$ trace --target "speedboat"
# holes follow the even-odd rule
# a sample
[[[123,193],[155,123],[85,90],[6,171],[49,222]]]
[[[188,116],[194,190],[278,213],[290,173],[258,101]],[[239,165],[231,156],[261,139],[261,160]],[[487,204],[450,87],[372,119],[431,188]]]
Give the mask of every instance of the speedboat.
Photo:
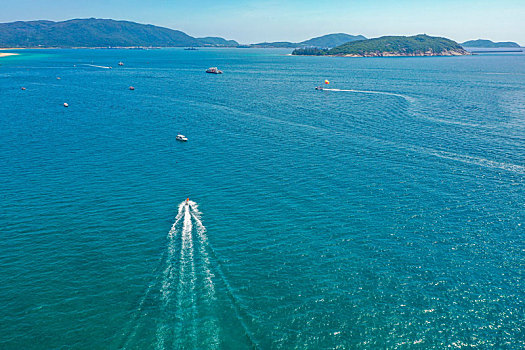
[[[183,136],[185,135],[179,134],[176,136],[176,140],[184,142],[188,141],[187,137]]]
[[[118,64],[119,66],[123,66],[125,64],[123,62],[119,62]]]
[[[223,72],[216,67],[211,67],[206,70],[206,73],[218,74],[222,74]]]
[[[325,89],[321,86],[317,86],[316,85],[315,90],[322,90]]]

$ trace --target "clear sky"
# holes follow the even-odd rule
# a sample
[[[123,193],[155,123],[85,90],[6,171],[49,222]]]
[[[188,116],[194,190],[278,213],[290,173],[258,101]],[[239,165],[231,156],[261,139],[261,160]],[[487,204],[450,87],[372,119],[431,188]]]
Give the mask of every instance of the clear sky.
[[[332,33],[362,34],[368,37],[387,35],[409,35],[422,33],[447,37],[460,42],[472,39],[484,38],[496,41],[515,41],[525,46],[525,0],[329,0],[218,0],[214,1],[206,0],[0,0],[0,22],[41,19],[58,20],[90,17],[120,19],[158,25],[181,30],[192,36],[219,36],[245,43],[268,41],[300,41],[316,36]]]

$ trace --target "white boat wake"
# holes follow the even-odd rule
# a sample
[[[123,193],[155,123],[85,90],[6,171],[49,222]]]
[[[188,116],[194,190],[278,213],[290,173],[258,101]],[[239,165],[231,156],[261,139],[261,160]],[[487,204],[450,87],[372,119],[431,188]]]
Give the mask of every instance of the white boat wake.
[[[195,283],[196,279],[194,258],[193,235],[192,237],[193,226],[191,218],[190,209],[189,205],[185,205],[184,221],[182,231],[182,244],[179,265],[179,276],[177,290],[177,307],[175,311],[175,325],[179,326],[177,330],[179,334],[175,334],[177,342],[181,343],[181,347],[192,342],[196,339],[196,306]],[[192,345],[195,346],[194,342]]]
[[[322,91],[347,92],[359,93],[368,94],[375,94],[393,96],[402,98],[408,101],[409,102],[413,102],[415,99],[412,97],[406,96],[406,95],[388,92],[378,91],[363,90],[347,89],[324,88],[323,87]]]
[[[86,66],[94,67],[98,68],[107,69],[112,69],[112,67],[108,66],[104,66],[89,64],[83,64]]]
[[[231,305],[248,341],[254,348],[258,348],[242,315],[243,311],[221,267],[218,259],[208,240],[206,228],[202,221],[202,215],[196,202],[191,201],[179,203],[177,214],[167,236],[167,250],[161,259],[154,279],[148,286],[128,324],[128,330],[124,332],[124,341],[119,348],[123,349],[136,347],[141,340],[143,332],[148,332],[148,320],[143,317],[148,314],[145,309],[152,304],[158,306],[159,317],[155,317],[156,327],[151,332],[155,339],[154,348],[160,350],[170,348],[196,348],[217,349],[221,347],[219,313],[216,281],[220,281],[225,288],[224,292],[228,295]]]

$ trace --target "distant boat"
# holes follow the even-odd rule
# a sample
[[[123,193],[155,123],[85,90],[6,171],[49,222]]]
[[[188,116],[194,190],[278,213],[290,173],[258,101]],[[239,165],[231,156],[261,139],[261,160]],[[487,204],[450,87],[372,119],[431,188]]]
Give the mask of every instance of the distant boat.
[[[21,87],[21,90],[26,90],[26,88],[25,87]]]
[[[220,70],[216,67],[211,67],[206,70],[206,73],[218,74],[222,74],[224,72]]]
[[[123,66],[125,64],[123,62],[119,62],[118,64],[119,66]]]
[[[186,47],[188,48],[184,48],[184,50],[193,51],[199,50],[197,48],[193,47]]]
[[[135,90],[135,89],[132,85],[131,87],[130,85],[129,90]]]
[[[68,103],[63,103],[63,104],[64,107],[68,107],[69,106]]]
[[[179,134],[176,136],[176,140],[184,142],[188,141],[188,138],[181,134]]]

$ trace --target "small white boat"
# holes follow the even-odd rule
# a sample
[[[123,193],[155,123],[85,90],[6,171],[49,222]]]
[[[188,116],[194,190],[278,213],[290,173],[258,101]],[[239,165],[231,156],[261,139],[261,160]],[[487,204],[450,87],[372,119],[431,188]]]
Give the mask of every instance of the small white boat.
[[[69,107],[68,103],[63,103],[64,108],[65,107]]]
[[[176,136],[176,140],[184,142],[188,141],[187,137],[183,136],[185,135],[179,134]]]
[[[119,62],[118,65],[120,66],[124,66],[124,63],[123,62]]]
[[[206,73],[218,74],[222,74],[224,72],[220,70],[216,67],[211,67],[206,70]]]

